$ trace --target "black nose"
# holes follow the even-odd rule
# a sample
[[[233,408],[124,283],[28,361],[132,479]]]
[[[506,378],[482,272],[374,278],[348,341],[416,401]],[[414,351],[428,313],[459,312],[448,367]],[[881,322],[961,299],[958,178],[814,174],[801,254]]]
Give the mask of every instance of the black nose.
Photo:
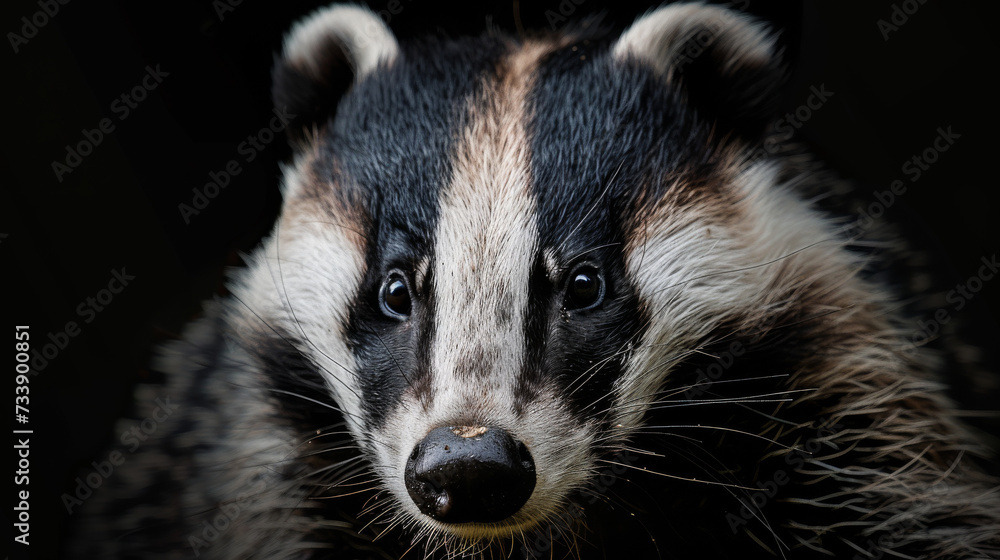
[[[526,446],[501,429],[481,427],[462,426],[435,428],[416,445],[407,462],[404,475],[405,484],[412,499],[421,512],[442,522],[455,523],[500,521],[513,515],[526,503],[534,488],[536,481],[534,462]]]

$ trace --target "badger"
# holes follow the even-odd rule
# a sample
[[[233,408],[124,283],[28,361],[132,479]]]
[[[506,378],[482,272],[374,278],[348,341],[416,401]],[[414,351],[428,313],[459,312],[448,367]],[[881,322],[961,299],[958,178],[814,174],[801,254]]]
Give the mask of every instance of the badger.
[[[229,558],[992,558],[1000,557],[1000,484],[986,436],[960,422],[961,408],[944,394],[955,362],[943,351],[912,343],[912,312],[922,301],[884,273],[909,251],[889,223],[859,223],[853,189],[774,125],[785,71],[774,33],[761,22],[723,7],[681,2],[651,10],[619,34],[591,21],[554,33],[398,42],[379,17],[361,6],[333,5],[308,16],[290,29],[273,72],[273,103],[288,115],[292,158],[283,168],[283,209],[271,234],[231,278],[229,295],[214,302],[158,360],[168,382],[139,388],[136,405],[170,402],[176,408],[83,509],[80,557]]]

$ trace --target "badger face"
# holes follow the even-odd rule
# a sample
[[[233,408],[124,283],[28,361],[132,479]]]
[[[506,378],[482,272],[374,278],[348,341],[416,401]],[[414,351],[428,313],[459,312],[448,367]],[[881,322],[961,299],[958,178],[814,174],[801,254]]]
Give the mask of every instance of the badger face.
[[[328,405],[339,409],[380,490],[369,516],[434,542],[482,543],[515,537],[569,515],[602,466],[618,463],[653,407],[691,386],[671,381],[675,366],[715,341],[765,322],[792,298],[814,296],[830,307],[851,295],[837,283],[857,266],[839,247],[833,227],[779,183],[779,167],[767,158],[756,158],[780,73],[769,34],[756,24],[723,9],[677,4],[650,13],[618,37],[584,27],[563,35],[522,40],[498,36],[400,46],[376,16],[356,7],[331,7],[308,18],[291,30],[275,75],[275,102],[295,117],[289,128],[296,153],[284,176],[286,203],[279,224],[235,289],[259,335],[291,340],[324,380]]]

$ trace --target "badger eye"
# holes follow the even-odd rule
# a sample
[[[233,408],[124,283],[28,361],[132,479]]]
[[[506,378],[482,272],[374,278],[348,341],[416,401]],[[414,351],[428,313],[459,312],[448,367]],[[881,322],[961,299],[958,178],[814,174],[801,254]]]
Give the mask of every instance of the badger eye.
[[[409,288],[402,273],[394,270],[386,279],[381,288],[379,297],[382,310],[387,316],[398,319],[404,319],[410,315],[412,307],[412,303]]]
[[[582,265],[573,271],[569,278],[566,290],[566,309],[583,310],[595,307],[603,301],[605,291],[603,279],[599,271],[593,265]]]

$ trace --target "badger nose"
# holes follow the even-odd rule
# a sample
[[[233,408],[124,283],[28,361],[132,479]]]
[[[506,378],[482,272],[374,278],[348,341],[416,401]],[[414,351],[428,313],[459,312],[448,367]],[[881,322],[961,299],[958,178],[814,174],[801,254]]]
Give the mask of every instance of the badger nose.
[[[536,482],[535,466],[527,447],[502,429],[470,426],[436,428],[416,444],[407,461],[404,478],[409,495],[421,512],[441,522],[454,523],[502,521],[515,513],[528,501]]]

